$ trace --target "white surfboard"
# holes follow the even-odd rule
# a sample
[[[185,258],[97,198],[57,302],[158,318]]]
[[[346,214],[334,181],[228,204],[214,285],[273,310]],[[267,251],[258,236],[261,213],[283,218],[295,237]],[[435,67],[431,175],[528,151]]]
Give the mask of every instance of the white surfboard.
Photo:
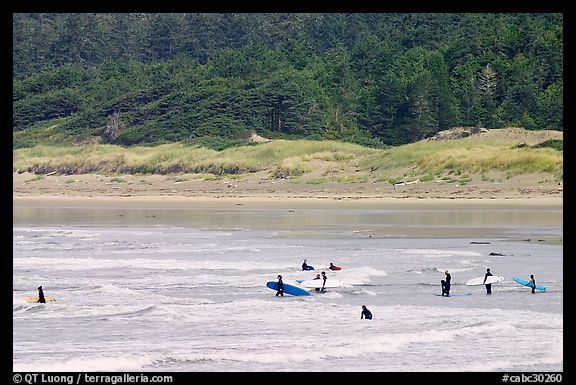
[[[471,279],[466,282],[466,285],[472,286],[479,285],[487,284],[491,284],[503,281],[505,277],[494,275],[493,276],[489,276],[486,280],[485,284],[484,281],[484,276]]]
[[[323,279],[313,279],[309,280],[305,280],[300,283],[301,286],[308,288],[322,288],[323,286]],[[329,279],[328,279],[324,287],[327,288],[334,288],[342,286],[340,282]]]

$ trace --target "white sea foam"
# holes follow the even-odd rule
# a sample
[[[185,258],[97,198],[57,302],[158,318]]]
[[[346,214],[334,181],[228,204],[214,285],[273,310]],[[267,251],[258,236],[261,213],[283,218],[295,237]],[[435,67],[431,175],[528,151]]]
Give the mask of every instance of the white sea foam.
[[[61,361],[55,360],[31,363],[15,363],[13,366],[13,371],[18,372],[97,372],[101,371],[110,372],[135,371],[140,369],[152,363],[156,360],[154,355],[144,355],[131,354],[124,356],[91,356],[83,358],[73,358]]]
[[[499,245],[502,251],[512,256],[491,261],[490,266],[502,276],[526,276],[537,270],[539,282],[550,282],[554,289],[544,295],[532,295],[519,285],[505,281],[494,286],[492,297],[476,291],[469,297],[440,298],[430,295],[437,290],[444,267],[453,273],[454,291],[483,265],[484,246],[471,245],[467,239],[397,239],[317,237],[278,232],[195,230],[164,228],[19,228],[15,233],[13,267],[13,370],[18,371],[238,371],[466,371],[563,370],[562,248],[552,245],[507,242]],[[321,271],[344,284],[323,294],[278,297],[264,285],[281,273],[285,283],[296,284],[295,279],[310,279]],[[42,305],[24,302],[21,298],[34,295],[39,284],[58,301]],[[300,271],[301,259],[309,257],[318,270]],[[360,320],[362,303],[373,312],[373,320]],[[340,272],[322,269],[330,260],[344,268]],[[543,353],[528,356],[517,347],[526,345]]]

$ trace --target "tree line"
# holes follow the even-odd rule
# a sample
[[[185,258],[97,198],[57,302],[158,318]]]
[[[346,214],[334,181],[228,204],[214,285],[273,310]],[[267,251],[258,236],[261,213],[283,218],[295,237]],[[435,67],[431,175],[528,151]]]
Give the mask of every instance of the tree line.
[[[13,14],[13,132],[54,127],[63,138],[85,139],[98,136],[102,141],[126,145],[209,139],[227,142],[241,141],[253,130],[264,136],[343,140],[370,145],[395,145],[412,142],[456,126],[500,127],[517,126],[533,129],[563,130],[563,20],[562,14],[435,14],[361,14]],[[15,140],[15,146],[32,145],[35,135],[28,135],[26,140]]]

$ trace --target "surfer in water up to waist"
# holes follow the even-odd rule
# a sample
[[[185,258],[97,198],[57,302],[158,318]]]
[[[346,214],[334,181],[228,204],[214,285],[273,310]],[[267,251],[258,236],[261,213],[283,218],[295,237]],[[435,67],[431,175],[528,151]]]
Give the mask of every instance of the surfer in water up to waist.
[[[365,318],[368,319],[372,319],[372,314],[367,308],[365,305],[362,305],[361,319]]]

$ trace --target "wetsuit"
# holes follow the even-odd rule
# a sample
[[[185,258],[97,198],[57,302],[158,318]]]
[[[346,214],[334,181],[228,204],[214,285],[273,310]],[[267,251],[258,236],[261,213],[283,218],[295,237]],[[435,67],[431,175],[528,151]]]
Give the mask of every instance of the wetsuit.
[[[38,292],[39,298],[38,302],[41,303],[46,303],[45,297],[42,288],[39,288],[39,294]]]
[[[491,284],[485,284],[487,294],[491,294]],[[485,275],[484,282],[486,282],[486,279],[490,276],[492,276],[493,275],[489,272],[488,271]]]
[[[305,261],[302,265],[302,269],[303,271],[308,270],[308,266],[306,262]]]
[[[372,314],[367,308],[363,308],[361,315],[361,319],[365,318],[368,319],[372,319]]]
[[[280,278],[278,281],[278,289],[276,295],[277,296],[282,295],[280,296],[284,296],[284,287],[282,279]]]
[[[530,282],[531,288],[531,293],[535,293],[536,283],[535,284],[535,279],[533,278],[531,278],[529,282]]]
[[[445,296],[443,295],[449,296],[450,289],[451,283],[451,275],[449,274],[446,275],[446,280],[442,280],[441,282],[442,286],[442,295]]]

